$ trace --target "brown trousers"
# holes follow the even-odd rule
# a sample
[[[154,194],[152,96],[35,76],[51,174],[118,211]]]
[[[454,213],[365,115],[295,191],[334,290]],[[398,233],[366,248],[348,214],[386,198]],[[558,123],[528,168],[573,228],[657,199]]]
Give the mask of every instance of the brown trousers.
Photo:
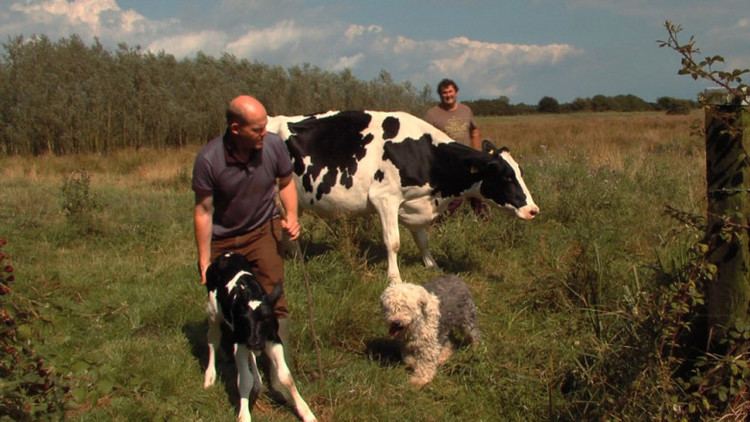
[[[275,285],[281,283],[283,286],[284,273],[283,260],[280,252],[281,228],[280,220],[274,217],[259,227],[245,234],[224,239],[212,240],[211,245],[211,261],[223,253],[231,251],[244,255],[252,265],[254,274],[266,292],[271,293]],[[282,294],[275,306],[275,313],[278,318],[287,318],[289,314],[286,295]]]

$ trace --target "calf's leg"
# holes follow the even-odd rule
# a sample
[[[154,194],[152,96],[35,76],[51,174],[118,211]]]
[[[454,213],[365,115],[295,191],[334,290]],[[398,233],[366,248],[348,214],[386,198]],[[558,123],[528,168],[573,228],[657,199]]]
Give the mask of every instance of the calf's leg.
[[[249,404],[249,400],[253,383],[253,376],[251,375],[249,363],[249,351],[246,345],[237,345],[236,343],[234,356],[237,369],[237,383],[240,399],[240,407],[238,417],[238,422],[250,422],[251,418]]]
[[[209,293],[208,298],[207,310],[208,314],[208,331],[207,335],[208,345],[208,361],[206,370],[204,376],[204,388],[209,388],[215,383],[216,377],[216,350],[220,347],[221,333],[221,327],[222,317],[216,299],[216,292],[214,291]]]
[[[271,370],[272,386],[284,395],[288,402],[293,403],[295,410],[304,422],[313,422],[317,420],[307,404],[299,393],[284,358],[284,347],[279,343],[266,342],[265,352],[270,359],[272,366]]]

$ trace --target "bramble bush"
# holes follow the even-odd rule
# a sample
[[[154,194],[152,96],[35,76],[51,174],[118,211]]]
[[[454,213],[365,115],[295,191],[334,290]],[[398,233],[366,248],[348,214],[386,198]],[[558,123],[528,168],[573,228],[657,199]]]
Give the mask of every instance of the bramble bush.
[[[9,256],[1,250],[6,244],[6,240],[0,238],[0,403],[0,421],[32,421],[50,419],[62,419],[64,410],[64,396],[66,388],[50,367],[46,364],[45,360],[34,352],[29,339],[26,322],[31,318],[32,313],[10,302],[12,290],[10,286],[15,279],[14,268],[10,262]]]

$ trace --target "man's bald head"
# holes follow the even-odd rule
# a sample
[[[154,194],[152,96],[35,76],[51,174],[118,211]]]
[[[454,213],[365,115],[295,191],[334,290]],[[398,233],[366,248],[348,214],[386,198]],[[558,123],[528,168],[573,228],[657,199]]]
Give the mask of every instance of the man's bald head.
[[[255,123],[263,121],[267,118],[267,113],[265,108],[262,103],[252,96],[246,95],[242,95],[233,99],[229,104],[227,108],[226,115],[227,125],[231,125],[233,123],[237,123],[242,125]]]

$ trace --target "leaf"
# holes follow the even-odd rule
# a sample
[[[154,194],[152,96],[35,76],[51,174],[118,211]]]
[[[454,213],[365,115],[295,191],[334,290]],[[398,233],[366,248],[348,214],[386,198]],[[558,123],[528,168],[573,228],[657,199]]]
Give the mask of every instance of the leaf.
[[[78,403],[82,403],[85,401],[88,391],[85,387],[79,387],[72,390],[71,394],[74,400]]]
[[[96,391],[102,395],[106,395],[108,394],[113,390],[114,386],[114,382],[112,379],[108,378],[104,378],[104,379],[99,380],[96,385]]]
[[[87,362],[83,361],[76,361],[71,365],[71,369],[73,373],[78,374],[82,374],[88,371],[90,367],[90,366]]]

